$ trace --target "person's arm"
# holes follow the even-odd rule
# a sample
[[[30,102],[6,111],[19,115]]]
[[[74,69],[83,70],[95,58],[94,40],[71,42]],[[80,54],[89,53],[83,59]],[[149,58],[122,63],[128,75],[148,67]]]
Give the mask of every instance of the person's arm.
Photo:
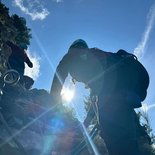
[[[24,52],[24,60],[29,67],[32,68],[33,66],[33,64],[30,60],[25,51]]]
[[[52,99],[56,102],[61,102],[61,96],[60,94],[64,83],[69,71],[69,67],[68,54],[66,54],[60,62],[58,66],[57,67],[53,80],[50,92],[50,95],[54,98]]]
[[[11,48],[12,52],[16,53],[16,56],[17,54],[19,58],[21,55],[22,59],[24,59],[24,63],[25,61],[27,65],[31,68],[33,67],[33,64],[28,57],[25,51],[15,44],[9,41],[7,41],[6,44]]]

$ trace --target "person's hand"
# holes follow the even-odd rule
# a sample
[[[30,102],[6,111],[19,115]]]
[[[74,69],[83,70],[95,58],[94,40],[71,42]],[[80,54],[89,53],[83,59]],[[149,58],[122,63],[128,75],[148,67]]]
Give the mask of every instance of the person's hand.
[[[33,68],[33,63],[31,62],[27,65],[31,68]]]

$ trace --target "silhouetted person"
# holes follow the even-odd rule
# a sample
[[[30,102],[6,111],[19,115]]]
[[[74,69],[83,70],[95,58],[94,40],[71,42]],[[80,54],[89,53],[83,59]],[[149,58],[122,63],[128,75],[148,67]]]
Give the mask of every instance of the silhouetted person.
[[[11,68],[11,69],[15,69],[20,74],[21,82],[22,84],[24,81],[24,76],[23,78],[25,67],[25,63],[31,68],[33,67],[33,63],[30,60],[25,51],[25,47],[23,46],[19,46],[9,41],[7,41],[7,45],[11,48],[11,52],[12,52],[10,56],[9,57],[9,64]],[[32,78],[31,81],[33,80]]]
[[[79,39],[74,42],[69,49],[68,53],[63,57],[58,66],[55,73],[50,93],[51,93],[56,102],[61,102],[61,98],[60,93],[62,89],[63,84],[68,74],[72,75],[72,78],[79,82],[82,82],[88,86],[91,90],[91,96],[98,96],[98,104],[101,135],[105,142],[110,155],[138,155],[138,148],[136,136],[136,131],[134,122],[135,116],[134,108],[140,107],[142,101],[146,98],[146,93],[149,83],[149,77],[147,72],[143,66],[141,65],[133,54],[130,54],[123,50],[120,50],[116,53],[106,52],[96,48],[89,48],[84,40]]]
[[[10,47],[12,52],[9,58],[9,63],[12,69],[14,69],[18,71],[20,75],[24,76],[22,75],[24,75],[25,64],[23,63],[26,63],[31,69],[33,66],[33,65],[29,58],[28,57],[24,49],[9,41],[7,41],[7,45]]]

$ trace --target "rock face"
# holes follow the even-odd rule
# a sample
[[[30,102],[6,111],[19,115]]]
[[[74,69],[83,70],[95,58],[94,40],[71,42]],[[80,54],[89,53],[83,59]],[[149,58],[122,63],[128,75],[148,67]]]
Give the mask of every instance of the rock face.
[[[16,155],[20,154],[23,155],[24,153],[22,149],[24,148],[25,152],[30,155],[34,155],[43,154],[47,155],[56,154],[60,154],[69,155],[72,149],[75,142],[75,137],[78,133],[82,133],[76,131],[79,123],[77,120],[70,117],[68,113],[66,113],[61,106],[57,106],[56,104],[52,102],[52,98],[46,90],[40,89],[42,90],[35,89],[29,90],[25,90],[20,87],[16,86],[10,87],[11,86],[4,88],[4,89],[0,104],[2,117],[1,116],[0,131],[1,132],[0,139],[0,155],[11,155],[13,151],[14,153],[12,154]],[[20,143],[20,145],[17,144]],[[12,150],[12,152],[9,151]]]
[[[79,121],[74,118],[72,114],[67,111],[63,106],[55,103],[50,95],[46,90],[42,89],[36,89],[36,88],[29,90],[24,89],[19,85],[10,86],[1,84],[1,87],[3,91],[3,94],[1,94],[0,105],[1,109],[0,110],[0,155],[36,155],[40,154],[47,155],[52,155],[87,155],[91,154],[89,151],[88,142],[87,138],[84,138],[83,131],[81,131],[81,125]],[[153,154],[153,150],[150,149],[151,144],[151,140],[145,130],[140,124],[139,119],[135,117],[136,119],[135,124],[137,129],[139,144],[141,151],[141,155],[145,154],[149,155]],[[107,154],[104,143],[102,138],[98,135],[94,138],[94,142],[96,143],[101,154]]]

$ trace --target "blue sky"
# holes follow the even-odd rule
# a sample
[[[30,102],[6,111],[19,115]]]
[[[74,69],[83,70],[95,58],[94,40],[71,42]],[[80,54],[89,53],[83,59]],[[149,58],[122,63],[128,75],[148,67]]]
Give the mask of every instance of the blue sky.
[[[97,47],[106,51],[116,52],[120,49],[124,49],[129,52],[137,54],[140,60],[147,69],[150,76],[150,85],[148,91],[148,95],[144,103],[147,103],[147,108],[152,127],[155,129],[154,117],[155,115],[154,109],[155,101],[155,72],[154,68],[155,64],[155,51],[154,53],[155,45],[155,0],[37,0],[33,1],[29,0],[16,0],[2,1],[5,5],[10,8],[10,15],[15,13],[22,17],[26,18],[28,26],[32,29],[32,36],[31,43],[29,47],[30,54],[35,62],[35,71],[33,76],[37,77],[35,83],[34,87],[49,90],[51,85],[55,69],[55,68],[63,56],[67,51],[69,46],[75,39],[82,38],[88,43],[89,47]]]

